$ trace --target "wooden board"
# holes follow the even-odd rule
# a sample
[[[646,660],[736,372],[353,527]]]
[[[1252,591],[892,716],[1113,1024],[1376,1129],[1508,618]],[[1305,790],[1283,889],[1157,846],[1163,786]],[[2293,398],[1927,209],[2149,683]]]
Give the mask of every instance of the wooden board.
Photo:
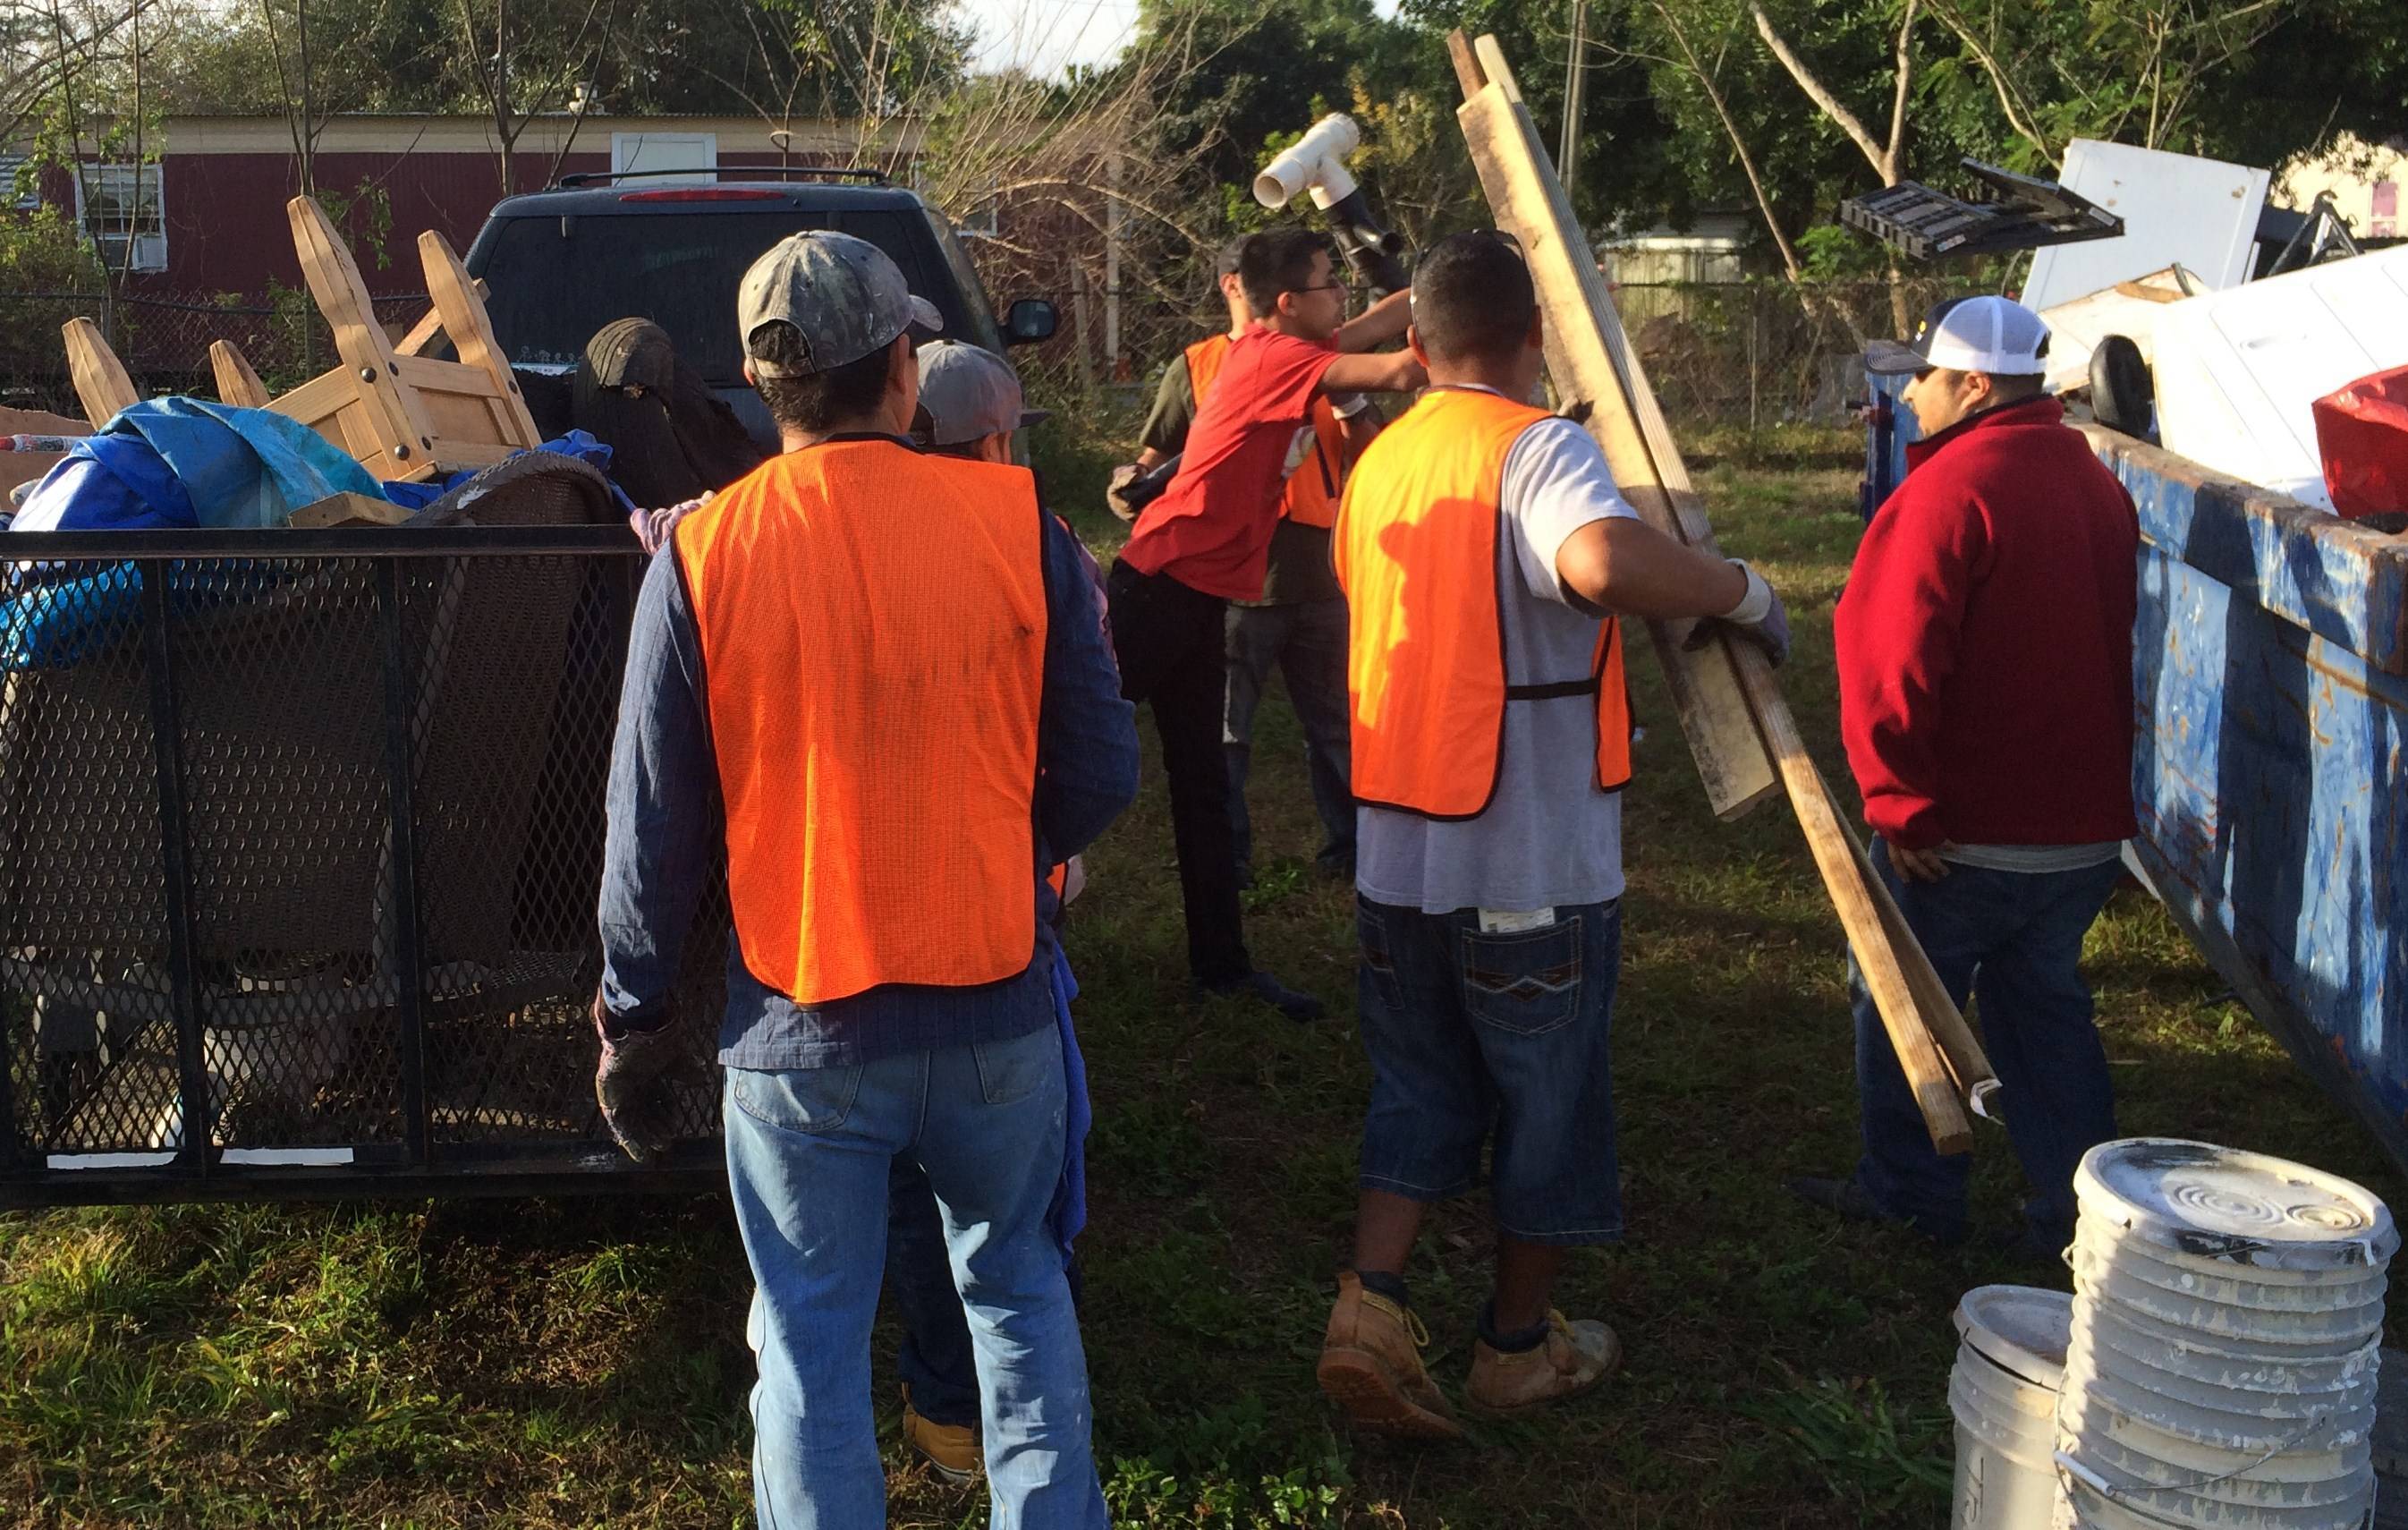
[[[1985,1100],[1997,1085],[1981,1049],[1897,912],[1803,743],[1768,663],[1753,646],[1723,635],[1702,651],[1714,661],[1690,667],[1682,717],[1711,794],[1730,791],[1742,768],[1759,767],[1785,788],[1936,1149],[1955,1153],[1971,1146],[1966,1102]],[[1484,37],[1467,53],[1457,36],[1448,45],[1469,98],[1457,114],[1498,226],[1522,243],[1544,313],[1548,366],[1558,394],[1592,402],[1588,424],[1622,492],[1656,529],[1711,553],[1711,530],[1646,378],[1624,335],[1609,292],[1494,40]],[[1670,675],[1693,623],[1650,624]]]
[[[340,492],[301,507],[294,512],[286,524],[293,528],[306,529],[351,526],[390,527],[408,521],[412,512],[390,501],[351,492]]]
[[[1602,277],[1538,144],[1525,110],[1502,84],[1476,93],[1457,113],[1498,224],[1520,241],[1541,291],[1548,369],[1558,397],[1600,403],[1644,390]],[[1671,692],[1678,717],[1713,813],[1732,820],[1781,791],[1782,780],[1757,731],[1728,641],[1720,639],[1695,652],[1684,648],[1696,623],[1679,620],[1644,623]],[[1649,394],[1647,406],[1661,450],[1625,407],[1599,407],[1587,422],[1627,498],[1656,529],[1685,539],[1678,503],[1690,488]],[[1558,317],[1596,313],[1597,324]],[[1650,460],[1670,466],[1660,481]]]
[[[0,408],[0,436],[30,436],[77,438],[89,434],[89,423],[41,411],[23,411]],[[0,513],[6,513],[8,508],[5,497],[20,484],[40,479],[64,457],[56,452],[0,452]]]

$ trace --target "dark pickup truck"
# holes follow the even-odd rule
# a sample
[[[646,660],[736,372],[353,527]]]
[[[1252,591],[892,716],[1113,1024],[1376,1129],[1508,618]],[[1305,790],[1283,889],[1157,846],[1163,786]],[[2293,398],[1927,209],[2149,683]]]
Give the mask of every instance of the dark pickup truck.
[[[642,316],[657,324],[764,444],[774,448],[775,435],[756,396],[743,381],[735,316],[738,284],[751,262],[781,238],[803,229],[832,229],[869,240],[895,259],[914,292],[929,299],[944,316],[947,334],[994,351],[1050,338],[1058,323],[1053,304],[1034,297],[1014,301],[998,323],[975,269],[943,214],[914,193],[872,171],[744,167],[721,172],[752,179],[671,184],[649,175],[570,176],[553,189],[504,200],[494,209],[465,260],[469,272],[487,282],[487,310],[513,367],[529,371],[571,372],[594,331],[615,319]]]

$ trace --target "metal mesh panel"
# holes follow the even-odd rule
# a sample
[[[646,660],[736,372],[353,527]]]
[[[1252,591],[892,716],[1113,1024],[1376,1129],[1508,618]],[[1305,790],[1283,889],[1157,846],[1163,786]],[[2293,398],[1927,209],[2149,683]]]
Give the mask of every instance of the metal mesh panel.
[[[147,1148],[176,1124],[176,1040],[165,975],[168,949],[157,755],[141,623],[140,575],[131,565],[96,561],[51,566],[44,591],[17,599],[0,634],[13,661],[0,677],[0,1003],[6,1005],[16,1130],[57,1152]]]
[[[263,1148],[397,1141],[401,1134],[394,975],[379,913],[390,828],[375,568],[365,560],[201,560],[171,567],[169,627],[194,960],[214,1140],[222,1147]]]
[[[424,530],[455,535],[402,555],[397,533],[206,533],[171,557],[131,539],[92,541],[126,556],[0,567],[0,1016],[7,1058],[0,1095],[0,1198],[75,1199],[85,1192],[214,1194],[209,1188],[329,1165],[408,1171],[414,1186],[502,1163],[512,1175],[583,1175],[614,1161],[592,1098],[596,1046],[587,1012],[601,965],[594,918],[609,752],[639,559],[623,530],[592,531],[598,481],[520,458],[421,516]],[[723,883],[715,883],[690,945],[679,1001],[698,1069],[678,1102],[685,1137],[716,1134],[715,1044],[727,919]],[[529,536],[483,550],[484,527],[530,528]],[[59,538],[22,538],[7,548],[55,553]]]

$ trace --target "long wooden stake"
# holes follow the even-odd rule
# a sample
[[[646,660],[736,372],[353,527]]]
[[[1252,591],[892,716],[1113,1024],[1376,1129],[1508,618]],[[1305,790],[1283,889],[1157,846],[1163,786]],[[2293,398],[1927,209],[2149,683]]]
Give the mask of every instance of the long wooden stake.
[[[1773,770],[1787,792],[1933,1142],[1942,1153],[1968,1150],[1971,1134],[1964,1103],[1985,1101],[1997,1085],[1981,1049],[1884,888],[1804,745],[1767,661],[1753,646],[1720,635],[1701,651],[1714,661],[1684,671],[1673,659],[1695,623],[1650,623],[1678,699],[1684,677],[1691,686],[1682,718],[1712,791],[1719,767],[1749,751],[1725,744],[1734,716],[1747,727],[1749,749]],[[1457,116],[1499,227],[1522,242],[1544,310],[1548,365],[1558,395],[1594,404],[1588,423],[1626,498],[1656,528],[1708,552],[1715,549],[1702,509],[1602,279],[1494,38],[1467,45],[1459,33],[1449,36],[1449,51],[1468,98]]]

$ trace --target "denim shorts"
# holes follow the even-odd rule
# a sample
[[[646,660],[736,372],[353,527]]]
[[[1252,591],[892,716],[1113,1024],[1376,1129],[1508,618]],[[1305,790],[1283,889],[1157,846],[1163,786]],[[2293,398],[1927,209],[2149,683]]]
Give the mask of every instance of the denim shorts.
[[[1359,899],[1360,1027],[1374,1075],[1362,1148],[1360,1185],[1426,1202],[1466,1193],[1480,1182],[1483,1150],[1494,1133],[1490,1181],[1499,1232],[1519,1241],[1556,1245],[1607,1244],[1622,1235],[1609,1049],[1611,1010],[1618,969],[1621,925],[1618,902],[1555,908],[1551,926],[1484,934],[1476,909],[1434,915]]]

